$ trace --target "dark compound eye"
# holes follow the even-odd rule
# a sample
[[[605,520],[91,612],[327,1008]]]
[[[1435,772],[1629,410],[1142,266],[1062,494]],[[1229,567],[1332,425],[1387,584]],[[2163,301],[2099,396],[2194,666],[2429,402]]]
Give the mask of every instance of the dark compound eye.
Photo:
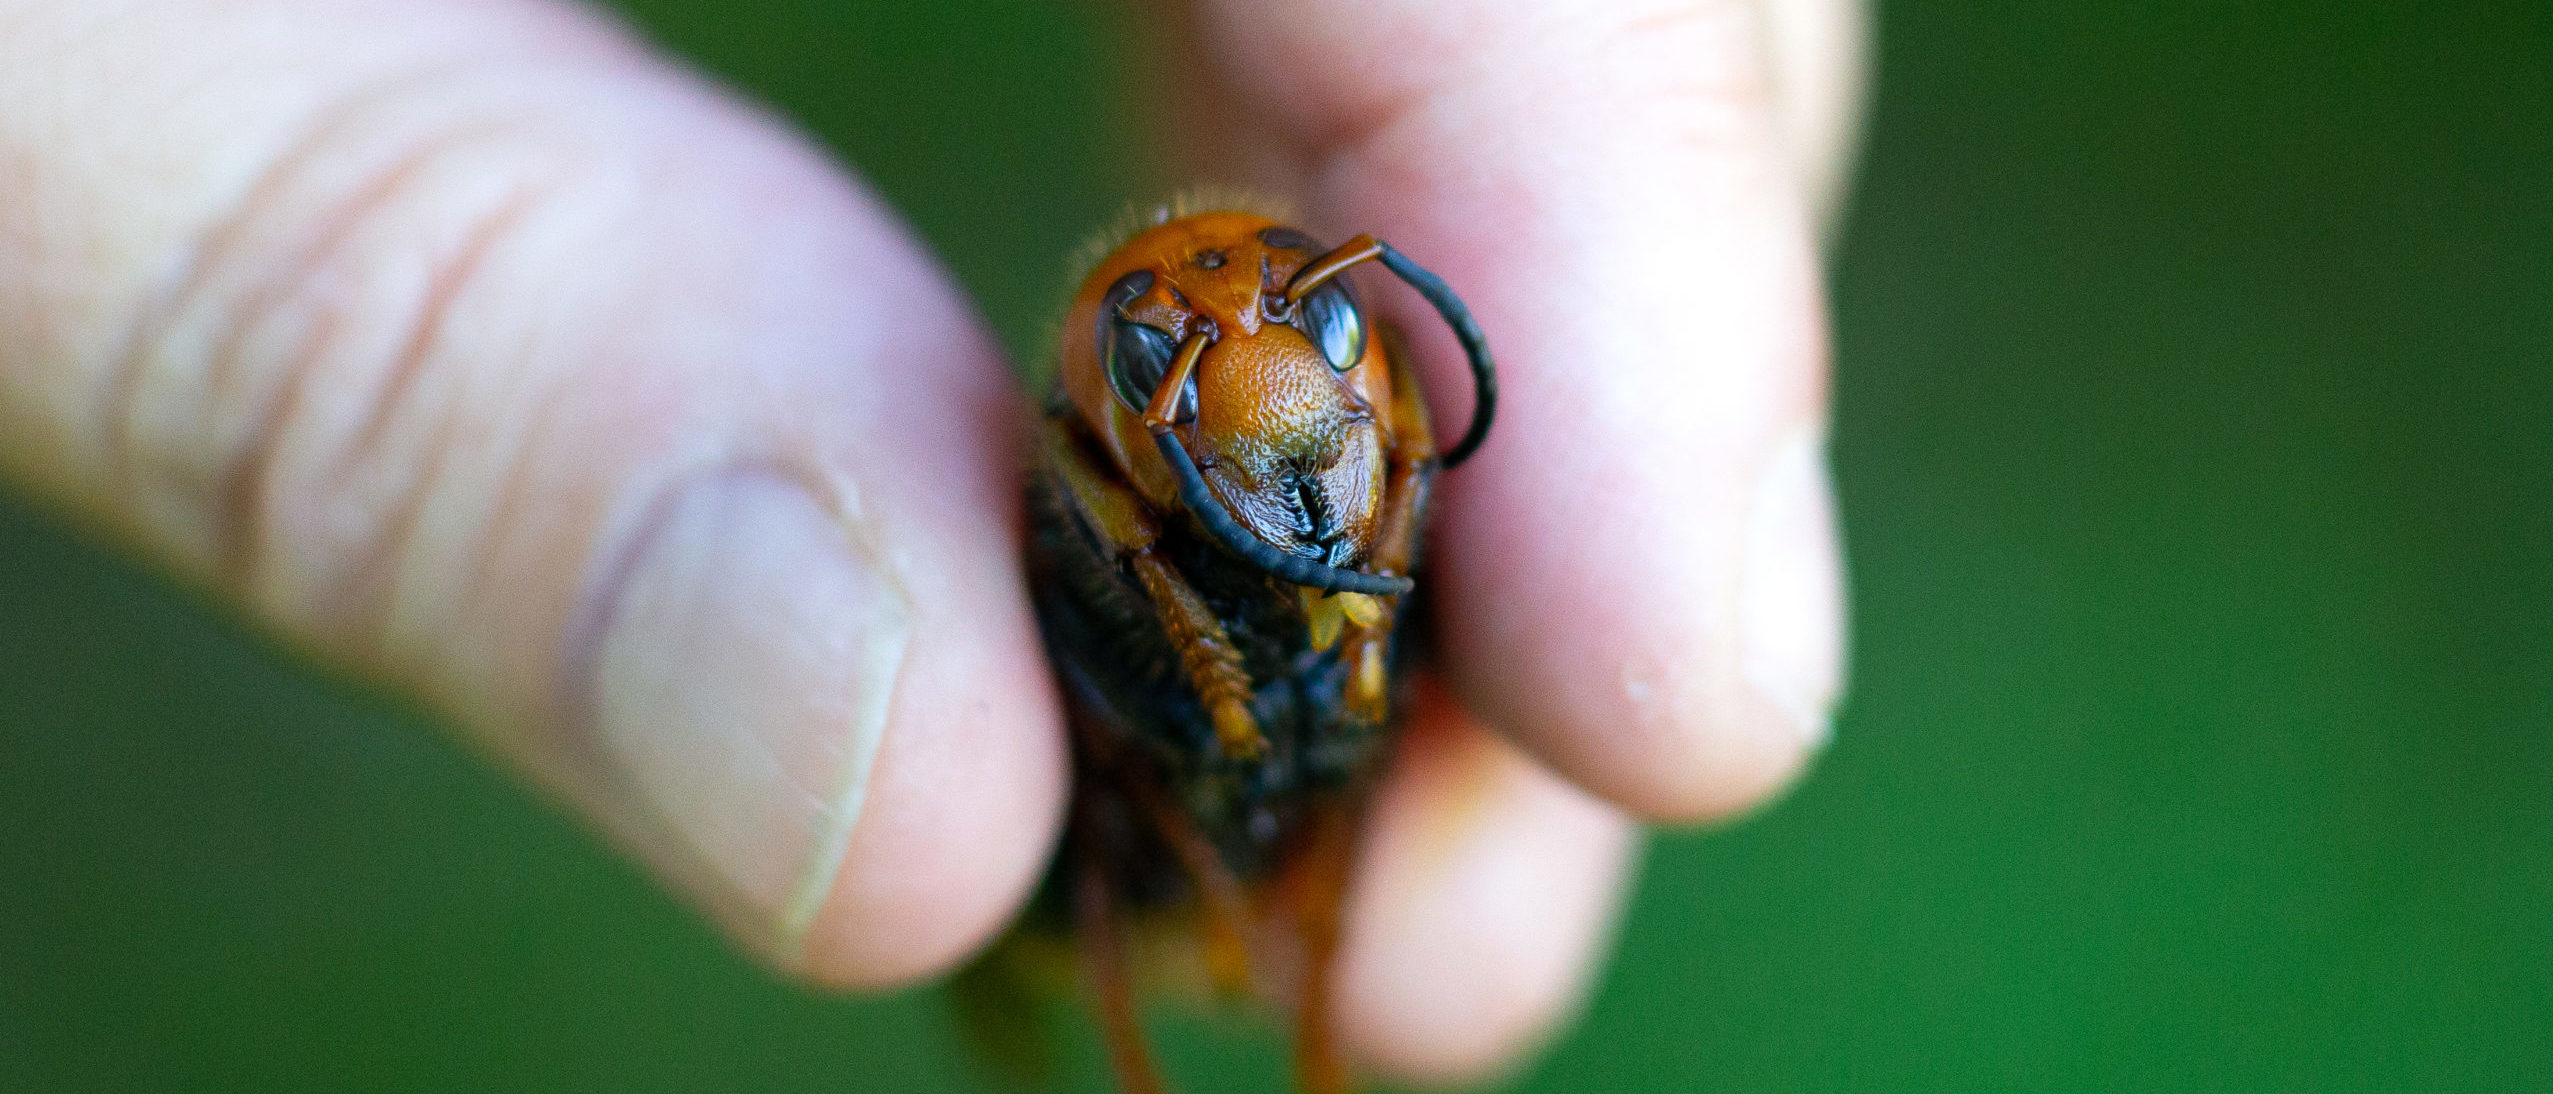
[[[1114,393],[1127,408],[1138,414],[1144,412],[1174,357],[1176,347],[1171,333],[1124,317],[1122,308],[1151,289],[1155,277],[1150,271],[1138,270],[1121,277],[1104,296],[1095,335],[1103,368]],[[1184,393],[1177,411],[1182,419],[1194,416],[1194,394]]]
[[[1258,237],[1262,244],[1273,248],[1290,250],[1317,251],[1322,249],[1307,235],[1296,229],[1283,226],[1273,226],[1260,230]]]
[[[1138,413],[1145,411],[1176,350],[1169,334],[1154,327],[1119,317],[1111,320],[1106,348],[1108,376],[1118,398],[1130,409]],[[1189,408],[1182,406],[1182,418]]]
[[[1316,288],[1300,302],[1293,320],[1295,326],[1320,349],[1334,370],[1344,372],[1355,366],[1364,356],[1368,335],[1360,310],[1345,277],[1335,277]]]

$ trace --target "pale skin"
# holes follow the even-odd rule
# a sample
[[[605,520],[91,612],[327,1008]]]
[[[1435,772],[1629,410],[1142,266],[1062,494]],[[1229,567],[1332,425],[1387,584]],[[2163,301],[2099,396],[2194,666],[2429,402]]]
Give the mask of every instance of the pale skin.
[[[1020,577],[1018,486],[1035,428],[974,308],[852,172],[585,11],[541,0],[0,0],[0,477],[320,659],[415,696],[642,860],[740,942],[791,976],[865,989],[946,971],[999,931],[1041,869],[1063,817],[1064,730]],[[1643,822],[1688,823],[1756,807],[1795,777],[1820,744],[1841,677],[1840,570],[1820,450],[1826,386],[1817,245],[1858,102],[1860,13],[1844,0],[1605,4],[1385,0],[1200,3],[1167,10],[1187,91],[1165,150],[1296,200],[1314,232],[1383,237],[1457,287],[1499,351],[1505,402],[1489,446],[1435,486],[1425,564],[1443,679],[1426,687],[1350,881],[1337,986],[1341,1040],[1364,1067],[1418,1080],[1477,1076],[1510,1065],[1557,1026],[1590,984]],[[1460,362],[1419,312],[1402,312],[1438,422],[1463,420]]]

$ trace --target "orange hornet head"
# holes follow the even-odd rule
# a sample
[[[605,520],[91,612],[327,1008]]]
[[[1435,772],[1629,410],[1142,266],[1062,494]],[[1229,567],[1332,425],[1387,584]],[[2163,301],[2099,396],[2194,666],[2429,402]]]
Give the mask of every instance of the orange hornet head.
[[[1449,465],[1479,443],[1494,399],[1487,356],[1469,319],[1441,282],[1367,236],[1330,251],[1297,230],[1250,212],[1211,212],[1168,220],[1135,235],[1098,264],[1082,284],[1064,326],[1060,377],[1066,394],[1120,469],[1158,511],[1184,507],[1225,547],[1280,578],[1315,588],[1378,594],[1407,592],[1406,577],[1359,572],[1379,536],[1394,393],[1391,362],[1342,271],[1376,257],[1429,297],[1455,326],[1472,358],[1479,397],[1472,430],[1444,462]]]

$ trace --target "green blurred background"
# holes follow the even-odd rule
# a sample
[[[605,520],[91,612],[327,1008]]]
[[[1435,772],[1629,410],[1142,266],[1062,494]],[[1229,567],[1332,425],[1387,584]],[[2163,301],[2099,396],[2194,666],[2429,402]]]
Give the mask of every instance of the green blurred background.
[[[1835,455],[1853,553],[1855,682],[1833,751],[1790,799],[1737,827],[1661,840],[1587,1019],[1520,1082],[1528,1090],[2553,1090],[2553,307],[2553,16],[2543,4],[1893,2],[1884,11],[1870,144],[1832,279],[1839,360]],[[975,1089],[931,991],[872,1001],[820,998],[771,982],[578,831],[400,710],[307,675],[228,623],[21,507],[0,512],[0,1090],[787,1091]],[[641,26],[821,132],[939,247],[1015,347],[1033,337],[1070,244],[1145,184],[1118,109],[1113,30],[1094,10],[1031,0],[882,3],[627,1]],[[1279,1090],[1275,1040],[1217,1024],[1169,1022],[1169,1057],[1194,1090]]]

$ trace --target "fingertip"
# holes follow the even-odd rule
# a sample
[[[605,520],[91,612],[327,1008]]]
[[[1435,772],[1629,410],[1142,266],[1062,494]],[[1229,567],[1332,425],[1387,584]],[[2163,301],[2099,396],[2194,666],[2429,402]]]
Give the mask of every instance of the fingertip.
[[[1474,1080],[1497,1074],[1529,1052],[1578,1006],[1618,908],[1637,838],[1624,816],[1539,767],[1430,688],[1416,709],[1391,781],[1379,796],[1350,900],[1341,969],[1341,1023],[1352,1052],[1371,1067],[1404,1081],[1438,1083]]]
[[[1789,703],[1751,677],[1747,655],[1729,642],[1727,632],[1659,608],[1673,597],[1644,600],[1635,594],[1616,597],[1610,610],[1597,610],[1590,595],[1539,610],[1508,597],[1473,608],[1475,634],[1448,634],[1450,685],[1465,705],[1502,730],[1563,778],[1649,822],[1694,823],[1739,815],[1772,800],[1801,775],[1827,738],[1827,712],[1823,702]],[[1528,629],[1509,616],[1520,612],[1541,620]]]
[[[1664,824],[1698,824],[1742,815],[1774,801],[1803,774],[1817,751],[1789,715],[1741,690],[1719,696],[1708,710],[1651,716],[1628,714],[1618,720],[1600,721],[1573,711],[1549,710],[1535,703],[1512,715],[1519,723],[1540,727],[1531,737],[1535,751],[1576,784],[1644,820]],[[1647,700],[1627,698],[1613,709],[1644,707]]]
[[[944,971],[989,941],[1025,902],[1055,846],[1068,787],[1061,710],[1026,596],[1020,556],[1016,441],[1020,414],[1014,392],[999,383],[956,385],[945,417],[881,424],[879,441],[922,452],[948,427],[972,433],[972,441],[939,460],[902,465],[893,480],[879,482],[882,501],[907,514],[915,548],[901,552],[914,581],[915,638],[866,796],[822,905],[806,927],[798,957],[803,975],[828,986],[868,990],[900,985]]]
[[[931,485],[872,474],[867,520],[849,520],[803,479],[756,469],[718,474],[684,488],[647,529],[600,622],[590,766],[606,776],[592,805],[668,875],[708,906],[743,944],[790,973],[837,987],[882,988],[942,970],[982,943],[1026,895],[1058,826],[1065,772],[1055,701],[1025,602],[1011,523],[992,515],[1011,498],[993,482],[969,490],[950,459]]]
[[[828,896],[802,940],[795,971],[825,986],[863,990],[895,987],[943,972],[986,944],[1025,901],[1054,845],[1066,789],[1060,729],[1021,714],[1050,706],[1041,674],[1008,670],[981,657],[949,658],[943,679],[916,679],[914,699],[899,701],[899,718],[881,752],[864,808],[839,862]],[[1035,649],[1021,650],[1021,665],[1042,666]],[[1004,692],[1030,701],[1001,702]]]
[[[700,743],[654,764],[641,807],[640,848],[713,911],[746,946],[790,974],[838,988],[884,988],[940,972],[983,943],[1024,899],[1055,836],[1064,792],[1063,734],[1020,573],[1018,449],[1023,417],[996,350],[926,255],[872,202],[813,190],[807,224],[756,226],[765,273],[710,362],[693,362],[687,401],[712,405],[721,470],[709,479],[717,493],[738,479],[798,497],[819,552],[758,552],[759,526],[720,508],[698,518],[700,544],[678,551],[707,573],[748,570],[750,581],[700,586],[635,645],[660,651],[606,680],[599,731],[624,754],[665,754],[671,722]],[[657,567],[642,556],[632,575],[599,590],[605,668],[630,627],[630,602]],[[816,595],[837,568],[857,571],[894,609],[858,615]],[[777,194],[803,184],[784,178],[760,182]],[[686,335],[707,343],[698,315]]]
[[[1770,0],[1762,6],[1775,122],[1797,179],[1828,241],[1832,243],[1852,169],[1869,81],[1871,11],[1862,0]]]
[[[1817,251],[1782,117],[1765,22],[1756,6],[1666,2],[1609,7],[1531,4],[1340,4],[1278,16],[1258,5],[1213,5],[1209,26],[1261,111],[1297,139],[1314,203],[1340,228],[1374,232],[1444,277],[1469,305],[1498,356],[1499,420],[1477,458],[1439,480],[1427,574],[1451,682],[1468,706],[1565,777],[1648,818],[1689,822],[1752,808],[1788,784],[1823,743],[1843,664],[1841,564],[1822,452],[1827,357]],[[1461,420],[1460,358],[1437,324],[1396,292],[1382,305],[1403,318],[1440,420]]]
[[[1609,77],[1544,76],[1561,102],[1612,94],[1631,106],[1561,137],[1524,132],[1526,111],[1493,92],[1478,93],[1467,123],[1439,123],[1440,108],[1344,157],[1330,180],[1342,203],[1443,258],[1442,269],[1471,300],[1500,356],[1504,394],[1497,430],[1477,461],[1445,477],[1434,539],[1440,632],[1465,703],[1565,776],[1648,819],[1698,821],[1754,808],[1792,780],[1823,741],[1842,666],[1841,567],[1823,455],[1826,347],[1814,241],[1773,135],[1746,19],[1686,4],[1673,21],[1622,33],[1590,48],[1615,66]],[[1450,140],[1476,133],[1480,169],[1449,174]]]

